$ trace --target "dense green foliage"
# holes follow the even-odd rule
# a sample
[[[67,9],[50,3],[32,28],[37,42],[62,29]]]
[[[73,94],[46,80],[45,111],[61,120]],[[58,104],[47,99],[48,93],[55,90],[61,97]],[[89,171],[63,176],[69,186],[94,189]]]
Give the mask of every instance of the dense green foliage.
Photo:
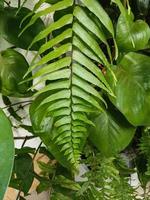
[[[144,191],[150,178],[150,140],[149,131],[150,121],[149,117],[150,113],[150,45],[150,37],[149,0],[121,0],[104,1],[92,0],[39,0],[31,11],[25,7],[27,0],[23,1],[16,9],[4,1],[0,0],[0,41],[6,40],[13,46],[0,52],[0,89],[3,101],[10,114],[19,124],[23,128],[32,133],[34,137],[39,137],[46,148],[39,147],[37,151],[31,148],[25,147],[16,150],[15,155],[7,155],[11,162],[2,163],[2,169],[9,165],[6,182],[1,186],[4,187],[2,194],[0,188],[0,200],[1,200],[9,179],[13,158],[14,164],[10,186],[19,190],[18,200],[22,192],[27,195],[34,179],[38,179],[40,183],[37,189],[38,193],[50,188],[51,200],[74,200],[79,199],[94,200],[98,199],[107,200],[130,200],[138,199],[136,192],[129,184],[130,176],[133,172],[137,172]],[[21,98],[19,97],[32,97],[32,102],[29,108],[29,115],[31,122],[31,126],[22,123],[22,119],[14,109],[10,97]],[[35,174],[33,161],[38,151],[49,157],[49,163],[38,162],[39,166],[42,170],[41,174]],[[2,145],[10,146],[10,152],[13,152],[11,131],[8,131],[8,138],[0,137],[0,153],[7,150]],[[131,168],[127,166],[122,157],[132,151],[135,157],[131,160],[134,164]],[[76,182],[74,178],[80,170],[81,164],[85,167],[84,181]],[[20,49],[25,49],[30,54],[34,51],[34,57],[30,64],[20,52]],[[46,18],[53,16],[52,22],[44,23],[42,19]],[[0,129],[4,127],[6,122],[4,117]],[[0,187],[4,177],[0,177]],[[143,198],[147,199],[145,191]],[[18,109],[23,109],[22,104]]]

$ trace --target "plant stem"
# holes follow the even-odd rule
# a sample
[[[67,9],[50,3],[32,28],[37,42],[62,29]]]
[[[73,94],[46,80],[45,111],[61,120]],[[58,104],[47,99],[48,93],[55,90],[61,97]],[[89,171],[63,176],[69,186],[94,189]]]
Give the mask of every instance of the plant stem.
[[[7,106],[1,108],[4,109],[14,106],[26,103],[31,103],[33,101],[29,100],[31,101],[28,100],[28,101],[19,102],[12,104],[9,105]]]
[[[18,0],[18,8],[20,8],[21,4],[21,0]]]
[[[14,137],[14,140],[22,140],[24,139],[29,140],[37,137],[39,136],[28,136],[24,137]]]
[[[7,6],[10,7],[11,1],[8,2],[4,0],[4,4],[5,2]]]

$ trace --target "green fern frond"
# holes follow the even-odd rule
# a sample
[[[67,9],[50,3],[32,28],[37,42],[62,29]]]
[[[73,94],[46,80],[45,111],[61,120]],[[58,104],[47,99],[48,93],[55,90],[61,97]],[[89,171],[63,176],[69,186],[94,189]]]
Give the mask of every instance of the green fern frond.
[[[87,177],[88,181],[83,184],[81,190],[79,190],[78,195],[86,199],[92,200],[134,200],[135,198],[134,189],[128,184],[129,178],[122,177],[119,173],[118,169],[117,169],[113,163],[114,159],[115,158],[103,158],[98,154],[96,154],[94,159],[95,163],[93,162],[91,166],[90,165],[91,169],[90,171],[86,173],[85,177]]]
[[[105,35],[100,28],[101,24],[109,31],[114,39],[114,32],[111,20],[105,11],[96,0],[82,0],[82,6],[76,4],[75,0],[63,0],[46,8],[41,11],[37,10],[44,1],[40,0],[35,6],[34,11],[36,13],[25,28],[23,29],[21,34],[37,20],[38,18],[54,12],[60,12],[65,9],[72,7],[73,13],[67,13],[49,25],[46,29],[42,31],[35,37],[30,46],[29,49],[37,42],[44,38],[48,38],[51,34],[51,39],[41,46],[36,57],[44,52],[44,56],[37,62],[32,64],[26,75],[35,69],[35,72],[32,79],[38,78],[38,82],[32,86],[32,89],[42,82],[49,81],[50,83],[36,93],[37,96],[47,92],[51,94],[45,98],[38,107],[37,110],[42,106],[47,106],[47,111],[43,115],[49,115],[54,118],[53,131],[53,137],[54,141],[59,147],[61,152],[67,155],[68,161],[77,169],[82,148],[88,135],[87,126],[94,125],[88,118],[89,113],[94,112],[102,112],[103,108],[102,104],[106,104],[102,96],[95,87],[102,89],[111,95],[114,95],[102,72],[98,67],[98,63],[100,63],[112,72],[113,77],[115,78],[111,69],[111,65],[99,44],[102,42],[105,44],[108,51],[108,55],[110,55],[110,49]],[[89,13],[95,14],[96,22],[90,18],[86,11],[87,9]],[[60,34],[54,35],[54,31],[60,31]],[[42,65],[42,69],[38,67]]]
[[[146,157],[149,157],[150,151],[150,128],[148,127],[149,128],[145,128],[145,131],[144,129],[143,134],[140,140],[139,149],[141,153],[146,155]]]

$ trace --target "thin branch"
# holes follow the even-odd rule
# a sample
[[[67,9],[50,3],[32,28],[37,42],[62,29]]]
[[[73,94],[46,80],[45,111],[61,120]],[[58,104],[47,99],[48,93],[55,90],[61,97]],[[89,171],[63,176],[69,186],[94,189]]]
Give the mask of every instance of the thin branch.
[[[6,109],[10,107],[11,107],[22,104],[27,103],[32,103],[31,99],[30,101],[28,100],[29,101],[18,102],[13,104],[7,105],[9,106],[2,107],[2,109]]]
[[[21,4],[21,0],[18,0],[18,8],[20,8]]]
[[[28,140],[33,139],[39,137],[37,136],[27,136],[25,137],[14,137],[14,140],[26,140],[24,139]]]
[[[9,7],[10,7],[11,1],[8,2],[4,0],[4,3]]]

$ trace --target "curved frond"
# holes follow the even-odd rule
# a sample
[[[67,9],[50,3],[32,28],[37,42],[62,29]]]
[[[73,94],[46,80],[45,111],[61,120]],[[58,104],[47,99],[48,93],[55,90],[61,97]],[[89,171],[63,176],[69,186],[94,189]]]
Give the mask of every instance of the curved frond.
[[[111,63],[110,65],[111,58],[110,49],[105,36],[100,27],[103,26],[111,33],[114,38],[114,32],[111,20],[102,7],[98,4],[96,0],[82,0],[82,5],[77,4],[74,0],[63,0],[41,11],[37,11],[35,7],[36,14],[34,15],[29,23],[22,31],[23,32],[35,22],[40,17],[53,12],[61,12],[68,8],[72,7],[73,13],[67,13],[52,23],[44,30],[37,35],[32,42],[29,48],[31,48],[33,44],[44,38],[51,38],[44,44],[40,48],[36,56],[44,53],[44,56],[36,63],[33,62],[26,75],[33,70],[36,70],[32,78],[34,79],[38,78],[38,80],[32,89],[42,82],[49,81],[49,84],[37,92],[36,95],[41,95],[41,94],[49,91],[50,95],[45,98],[37,108],[38,109],[42,106],[47,106],[47,111],[42,115],[49,115],[54,118],[53,131],[52,131],[54,143],[58,145],[60,150],[67,156],[69,162],[77,169],[82,148],[88,135],[87,126],[94,126],[93,122],[89,120],[89,114],[92,112],[102,112],[105,102],[99,91],[102,89],[111,95],[114,95],[102,72],[98,66],[100,62],[106,69],[111,71]],[[110,59],[108,59],[100,47],[100,43],[104,43],[108,52]],[[97,20],[95,21],[91,19],[88,12],[93,14]],[[53,34],[56,30],[60,34]],[[42,1],[38,1],[40,6]]]

